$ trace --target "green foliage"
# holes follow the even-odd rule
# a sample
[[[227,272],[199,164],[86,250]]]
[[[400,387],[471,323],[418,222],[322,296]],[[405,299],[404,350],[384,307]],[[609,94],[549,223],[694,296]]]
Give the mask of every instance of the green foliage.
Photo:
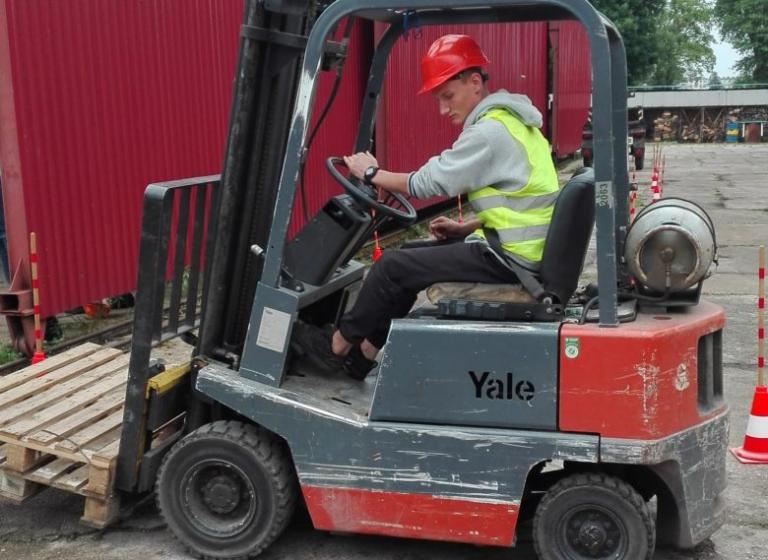
[[[715,60],[711,45],[713,38],[711,31],[713,16],[710,0],[595,0],[594,4],[615,23],[623,37],[627,53],[628,79],[629,84],[650,83],[670,85],[684,81],[701,82],[712,72]]]
[[[631,84],[646,82],[650,79],[656,62],[660,57],[659,35],[658,31],[666,1],[662,0],[595,0],[591,2],[614,23],[622,35],[627,53],[628,81]]]
[[[715,13],[721,28],[723,39],[728,40],[742,57],[735,66],[740,72],[740,78],[750,75],[753,82],[768,82],[768,0],[716,0]]]
[[[15,350],[9,345],[2,345],[0,348],[0,364],[5,364],[17,360],[23,356]]]

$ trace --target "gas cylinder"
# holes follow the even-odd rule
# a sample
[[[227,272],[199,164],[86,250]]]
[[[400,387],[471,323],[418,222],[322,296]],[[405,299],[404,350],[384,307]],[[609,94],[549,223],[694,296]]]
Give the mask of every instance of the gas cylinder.
[[[704,209],[692,202],[678,198],[665,198],[644,208],[636,217],[627,234],[624,255],[629,270],[640,284],[656,292],[672,294],[687,290],[710,275],[712,265],[716,260],[717,247],[714,227],[711,219]]]

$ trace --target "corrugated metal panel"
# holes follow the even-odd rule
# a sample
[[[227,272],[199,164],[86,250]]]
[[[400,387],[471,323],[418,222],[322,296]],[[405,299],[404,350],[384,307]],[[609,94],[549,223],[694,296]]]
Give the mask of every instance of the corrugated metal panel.
[[[40,257],[42,315],[50,315],[98,298],[132,290],[135,286],[142,192],[150,182],[217,173],[221,165],[243,3],[226,0],[185,0],[105,2],[101,0],[4,0],[10,69],[1,78],[12,82],[13,106],[3,108],[3,119],[10,110],[17,126],[15,141],[18,147],[17,162],[11,149],[2,151],[5,196],[10,201],[8,225],[12,260],[16,263],[25,253],[27,232],[36,231]]]
[[[591,71],[590,48],[587,36],[581,24],[574,22],[558,22],[550,24],[552,45],[554,49],[553,102],[553,149],[558,156],[564,156],[572,153],[580,148],[582,128],[586,120],[591,98]]]
[[[447,33],[463,33],[474,37],[480,44],[491,61],[489,68],[491,90],[502,88],[529,96],[542,113],[546,115],[547,91],[547,23],[512,23],[511,24],[430,26],[411,33],[407,39],[401,39],[394,48],[388,66],[377,136],[377,154],[383,155],[381,163],[389,170],[406,172],[417,169],[430,157],[449,147],[457,137],[460,131],[439,115],[436,102],[430,95],[417,96],[416,92],[420,83],[419,64],[422,56],[434,40]],[[418,206],[423,207],[436,201],[420,201]]]
[[[306,197],[308,215],[312,216],[325,204],[330,197],[341,193],[342,189],[331,177],[325,167],[325,160],[330,156],[341,156],[348,155],[353,151],[372,48],[372,25],[366,22],[356,22],[349,40],[348,57],[343,70],[342,81],[335,99],[311,146],[305,168],[304,189]],[[335,72],[327,72],[322,75],[315,100],[310,133],[314,128],[318,118],[329,97],[335,78]],[[288,235],[292,237],[300,228],[304,222],[300,189],[298,187]]]

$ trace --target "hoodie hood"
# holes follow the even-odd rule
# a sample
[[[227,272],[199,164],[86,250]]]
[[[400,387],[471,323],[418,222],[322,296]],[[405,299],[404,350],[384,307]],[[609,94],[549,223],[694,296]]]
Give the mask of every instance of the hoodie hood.
[[[501,89],[484,98],[480,102],[472,111],[464,122],[463,129],[475,124],[485,113],[494,108],[504,108],[515,114],[524,125],[541,128],[543,123],[542,115],[526,95],[518,94],[513,94]]]

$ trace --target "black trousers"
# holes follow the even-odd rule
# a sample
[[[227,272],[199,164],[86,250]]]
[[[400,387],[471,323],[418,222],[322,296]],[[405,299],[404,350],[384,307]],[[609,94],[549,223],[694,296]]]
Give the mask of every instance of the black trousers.
[[[423,244],[417,247],[387,250],[371,268],[352,309],[341,318],[339,328],[345,339],[354,343],[367,339],[379,349],[385,344],[392,319],[404,317],[415,303],[418,293],[434,283],[447,282],[517,283],[517,276],[502,264],[492,253],[492,249],[484,243],[466,243],[460,240],[456,242]]]

